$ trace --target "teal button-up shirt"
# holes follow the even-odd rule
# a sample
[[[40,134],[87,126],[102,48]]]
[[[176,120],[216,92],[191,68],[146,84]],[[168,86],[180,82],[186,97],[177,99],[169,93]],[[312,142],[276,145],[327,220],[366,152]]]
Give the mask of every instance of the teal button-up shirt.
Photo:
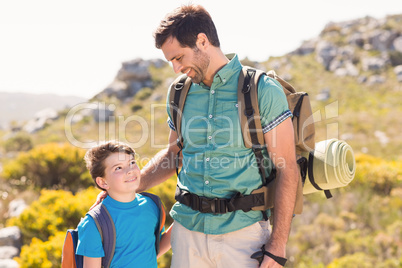
[[[238,192],[247,195],[262,185],[261,178],[253,151],[244,146],[238,113],[238,99],[237,95],[238,79],[242,67],[237,55],[232,54],[227,57],[232,60],[216,73],[210,88],[202,83],[192,85],[187,96],[182,116],[183,154],[182,168],[178,177],[178,186],[195,194],[209,198],[231,198]],[[188,229],[208,234],[222,234],[238,230],[261,220],[263,214],[259,211],[244,212],[240,210],[223,214],[202,213],[177,202],[172,208],[170,214],[173,219]],[[266,76],[259,81],[258,92],[260,114],[264,133],[268,132],[292,115],[289,110],[285,95],[279,83],[275,80]],[[168,107],[169,121],[169,126],[174,130]],[[270,173],[270,167],[267,167],[266,175]]]

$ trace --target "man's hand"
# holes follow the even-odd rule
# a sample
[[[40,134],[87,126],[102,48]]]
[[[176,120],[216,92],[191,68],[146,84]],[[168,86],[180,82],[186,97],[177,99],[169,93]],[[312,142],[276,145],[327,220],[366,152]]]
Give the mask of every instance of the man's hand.
[[[263,261],[260,266],[262,268],[280,268],[284,266],[280,264],[279,265],[278,260],[279,262],[283,261],[286,262],[285,256],[286,252],[286,250],[285,249],[281,250],[277,250],[272,247],[269,246],[271,245],[267,245],[262,249],[268,252],[274,256],[271,256],[271,257],[264,254],[264,258]],[[275,258],[276,260],[272,259]]]
[[[262,268],[279,268],[284,267],[271,258],[267,256],[264,256],[264,257],[263,261],[260,266]]]
[[[267,256],[265,256],[263,261],[260,266],[260,268],[282,268],[283,266],[279,264],[269,257]]]
[[[108,195],[106,191],[103,191],[99,193],[95,202],[91,207],[90,210],[91,210],[97,205],[104,200],[107,196]]]

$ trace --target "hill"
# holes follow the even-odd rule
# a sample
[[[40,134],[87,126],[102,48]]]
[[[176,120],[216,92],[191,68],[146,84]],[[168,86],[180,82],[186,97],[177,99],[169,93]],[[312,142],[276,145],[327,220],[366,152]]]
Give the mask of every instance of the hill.
[[[70,107],[79,103],[87,101],[86,99],[80,97],[70,96],[61,96],[53,94],[38,94],[20,93],[16,93],[0,92],[0,126],[4,126],[8,124],[13,121],[24,121],[32,119],[35,114],[40,111],[47,108],[51,108],[57,110],[61,110]]]

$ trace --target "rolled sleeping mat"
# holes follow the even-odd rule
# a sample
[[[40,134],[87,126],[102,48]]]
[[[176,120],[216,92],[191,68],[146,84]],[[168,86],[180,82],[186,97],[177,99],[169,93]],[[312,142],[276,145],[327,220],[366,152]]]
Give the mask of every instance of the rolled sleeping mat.
[[[308,159],[308,170],[303,189],[303,194],[308,194],[323,190],[328,190],[343,187],[349,184],[354,179],[356,167],[354,154],[352,148],[346,142],[335,139],[331,139],[322,141],[315,144],[315,150],[304,156]]]

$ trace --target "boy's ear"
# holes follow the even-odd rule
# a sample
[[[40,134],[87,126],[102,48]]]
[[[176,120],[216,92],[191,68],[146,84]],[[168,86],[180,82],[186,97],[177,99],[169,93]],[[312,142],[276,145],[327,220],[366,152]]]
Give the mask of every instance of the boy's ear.
[[[108,189],[109,187],[105,179],[101,177],[97,177],[96,180],[96,184],[97,182],[98,186],[104,189]]]

